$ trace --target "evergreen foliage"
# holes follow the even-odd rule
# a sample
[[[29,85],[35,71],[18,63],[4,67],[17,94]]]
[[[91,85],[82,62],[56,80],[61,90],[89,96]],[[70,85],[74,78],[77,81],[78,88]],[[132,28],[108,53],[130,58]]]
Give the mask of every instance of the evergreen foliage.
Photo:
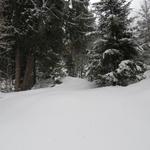
[[[126,86],[130,84],[138,82],[145,78],[143,74],[146,70],[146,66],[142,63],[141,62],[137,62],[135,63],[134,61],[130,60],[123,60],[125,61],[121,61],[121,62],[118,67],[118,68],[104,75],[99,75],[99,77],[94,81],[98,84],[96,85],[103,86],[113,86],[111,85],[116,86],[114,85]]]
[[[138,54],[137,47],[136,49],[137,46],[134,41],[130,24],[132,20],[129,16],[130,10],[130,2],[126,2],[126,0],[101,0],[101,1],[94,4],[98,17],[99,15],[98,25],[98,29],[99,37],[94,42],[92,47],[90,51],[89,52],[90,63],[88,75],[91,80],[98,80],[100,75],[104,75],[111,72],[116,70],[121,61],[129,59],[135,59]]]
[[[13,26],[12,28],[11,22],[9,17],[11,13],[11,8],[9,4],[9,0],[3,0],[5,1],[0,1],[0,90],[3,91],[11,91],[13,88],[14,70],[14,50],[13,50],[15,43],[13,31]]]
[[[93,15],[89,10],[88,8],[89,4],[89,0],[83,0],[75,1],[77,0],[72,0],[72,1],[68,10],[66,14],[67,14],[66,24],[65,25],[66,43],[67,51],[66,55],[67,58],[66,63],[67,61],[68,71],[69,75],[74,76],[83,77],[84,73],[85,73],[84,69],[87,61],[86,54],[87,47],[88,43],[88,38],[87,40],[86,34],[93,30],[93,24],[95,19]]]
[[[61,83],[63,77],[67,75],[77,77],[83,78],[87,75],[90,80],[96,82],[99,86],[118,85],[127,85],[143,79],[143,73],[147,68],[141,63],[137,61],[139,53],[142,49],[146,50],[144,54],[141,58],[148,62],[150,39],[149,32],[150,27],[149,20],[150,10],[148,1],[144,0],[144,3],[141,8],[140,17],[136,34],[136,38],[140,44],[139,47],[135,41],[134,33],[131,27],[132,18],[129,17],[130,11],[130,3],[125,0],[99,0],[99,2],[93,4],[93,8],[90,7],[90,0],[4,0],[0,2],[0,91],[9,91],[14,90],[18,91],[23,90],[28,90],[35,86],[40,87],[39,82],[53,85]]]
[[[23,90],[30,89],[34,85],[36,77],[37,72],[37,68],[46,73],[44,74],[50,73],[50,71],[54,72],[53,71],[61,59],[61,55],[63,48],[63,31],[62,27],[63,21],[63,15],[64,1],[61,0],[57,1],[45,1],[37,0],[39,1],[29,0],[25,1],[19,0],[15,1],[7,0],[7,3],[4,4],[4,7],[8,5],[11,9],[9,14],[7,10],[4,17],[8,19],[13,30],[14,35],[13,40],[15,41],[14,54],[14,60],[16,64],[14,69],[16,73],[15,74],[15,82],[16,82],[15,86],[16,90]],[[54,69],[52,70],[48,68]]]

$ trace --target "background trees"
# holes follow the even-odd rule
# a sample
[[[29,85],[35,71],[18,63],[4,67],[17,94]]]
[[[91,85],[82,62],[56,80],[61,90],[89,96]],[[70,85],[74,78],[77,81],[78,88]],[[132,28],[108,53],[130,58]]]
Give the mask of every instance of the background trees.
[[[43,78],[49,77],[47,74],[53,71],[55,66],[59,63],[60,59],[60,55],[62,51],[63,47],[63,31],[62,27],[63,21],[63,15],[64,1],[60,0],[61,1],[45,1],[37,0],[39,1],[30,0],[24,1],[20,0],[14,1],[9,1],[3,4],[4,9],[7,6],[11,8],[10,13],[6,10],[5,18],[8,18],[8,20],[13,29],[13,34],[15,35],[13,39],[15,41],[15,45],[13,48],[14,52],[15,69],[14,67],[15,73],[15,90],[23,90],[30,89],[35,83],[36,76],[37,72],[37,67],[39,72],[44,72]]]
[[[59,83],[58,78],[67,74],[71,76],[84,78],[87,74],[90,80],[96,80],[101,86],[105,85],[120,84],[121,80],[128,84],[127,79],[137,81],[136,75],[143,73],[143,65],[137,61],[139,50],[137,43],[140,43],[142,48],[149,50],[149,6],[147,1],[145,0],[140,14],[141,18],[138,23],[137,38],[139,42],[135,42],[133,31],[130,24],[133,20],[129,17],[130,11],[130,2],[126,2],[126,0],[101,0],[93,5],[94,9],[93,10],[89,4],[89,0],[32,0],[4,0],[0,2],[0,50],[0,79],[1,85],[5,85],[6,89],[17,91],[31,89],[37,82],[41,82],[41,80],[48,80],[54,83]],[[128,66],[130,69],[129,74],[135,76],[123,76]],[[121,68],[122,71],[118,70],[120,66],[124,66],[124,69]],[[148,57],[146,51],[143,58]],[[138,71],[139,66],[142,71]],[[110,77],[112,81],[109,82]],[[122,75],[118,74],[121,72]]]
[[[84,70],[87,60],[86,54],[87,52],[88,40],[86,36],[86,34],[92,31],[93,31],[93,26],[95,18],[89,9],[89,0],[83,0],[75,1],[77,0],[72,0],[70,6],[67,11],[67,18],[65,26],[66,42],[66,44],[65,42],[67,48],[66,57],[67,57],[66,62],[68,67],[68,71],[69,75],[74,76],[83,77],[85,73],[85,68]]]
[[[0,1],[0,88],[1,90],[5,90],[9,91],[11,90],[13,86],[14,70],[14,53],[13,48],[15,44],[14,36],[13,32],[13,28],[11,24],[10,17],[11,12],[11,8],[8,0],[3,0],[5,1]]]
[[[144,0],[141,6],[141,8],[138,14],[137,29],[137,39],[144,51],[142,58],[142,59],[146,64],[150,64],[150,59],[149,61],[150,57],[150,2],[148,0]]]

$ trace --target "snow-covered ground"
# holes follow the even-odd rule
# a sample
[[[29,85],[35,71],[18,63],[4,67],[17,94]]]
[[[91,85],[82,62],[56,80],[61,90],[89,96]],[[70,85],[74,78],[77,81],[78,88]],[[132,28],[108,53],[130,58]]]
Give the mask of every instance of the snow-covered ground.
[[[116,87],[96,88],[90,83],[84,80],[69,77],[65,79],[63,84],[53,88],[48,88],[24,92],[5,94],[0,93],[0,150],[150,150],[150,79],[143,80],[142,82],[126,87]]]

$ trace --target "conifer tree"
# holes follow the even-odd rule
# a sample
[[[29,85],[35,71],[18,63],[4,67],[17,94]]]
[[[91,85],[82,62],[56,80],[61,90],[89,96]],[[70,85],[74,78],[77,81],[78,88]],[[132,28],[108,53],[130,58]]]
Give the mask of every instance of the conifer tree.
[[[94,4],[95,9],[98,17],[98,31],[99,37],[95,40],[91,49],[89,52],[90,62],[88,74],[91,80],[101,80],[101,76],[116,70],[121,61],[130,59],[134,59],[137,55],[138,54],[135,42],[134,42],[131,28],[130,24],[132,20],[129,16],[130,10],[130,2],[126,2],[126,0],[100,0],[100,1]]]

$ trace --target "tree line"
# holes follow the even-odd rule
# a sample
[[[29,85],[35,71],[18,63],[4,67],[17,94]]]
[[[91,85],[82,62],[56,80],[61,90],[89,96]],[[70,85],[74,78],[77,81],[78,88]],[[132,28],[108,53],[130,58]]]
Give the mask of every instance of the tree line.
[[[143,74],[146,69],[146,65],[143,63],[149,64],[149,45],[150,19],[149,14],[150,9],[149,2],[145,0],[141,8],[140,15],[135,26],[132,25],[134,19],[130,17],[131,10],[130,7],[131,2],[127,2],[126,0],[100,0],[91,6],[89,0],[9,0],[0,1],[0,85],[1,90],[8,91],[14,90],[18,91],[31,89],[38,81],[49,79],[54,85],[61,82],[61,78],[67,75],[75,77],[87,78],[91,81],[95,81],[98,86],[119,85],[127,85],[138,81],[144,78]]]

